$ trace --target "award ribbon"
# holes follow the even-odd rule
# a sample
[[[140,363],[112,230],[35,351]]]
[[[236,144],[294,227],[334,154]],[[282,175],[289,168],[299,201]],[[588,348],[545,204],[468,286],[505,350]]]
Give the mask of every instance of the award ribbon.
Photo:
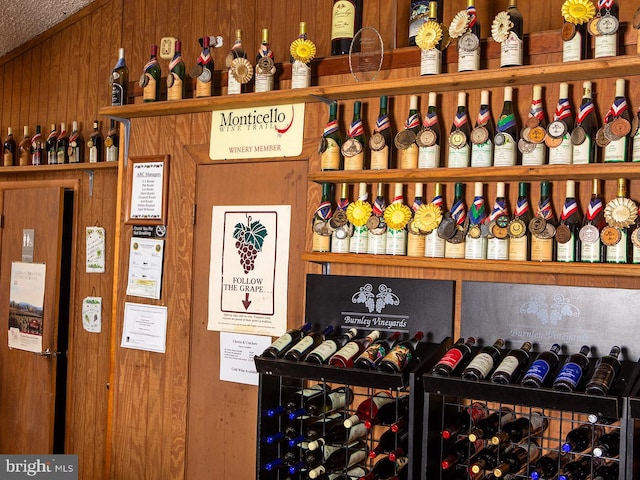
[[[479,196],[474,198],[473,202],[470,208],[469,215],[471,225],[477,225],[481,224],[486,217],[486,212],[484,198],[481,196]]]
[[[377,197],[373,203],[372,206],[372,210],[374,215],[377,216],[382,217],[384,213],[386,207],[384,198],[380,197]]]
[[[561,219],[562,221],[566,221],[570,216],[577,212],[578,208],[578,207],[577,203],[575,199],[567,199],[564,204],[561,215]]]
[[[544,113],[541,99],[537,99],[532,101],[529,113],[529,118],[535,118],[541,121],[544,119]]]
[[[511,114],[507,115],[499,119],[497,125],[497,129],[499,132],[503,132],[507,130],[508,128],[513,127],[516,125],[515,114]]]
[[[595,109],[594,105],[592,101],[589,101],[588,103],[581,105],[580,106],[578,110],[577,115],[576,122],[577,120],[577,125],[581,125],[582,123],[590,113],[594,111]]]
[[[529,211],[529,203],[527,198],[522,198],[524,199],[518,199],[514,211],[514,216],[519,217],[523,216],[525,213]]]
[[[497,219],[501,215],[507,215],[506,204],[506,200],[503,198],[497,198],[495,202],[492,210],[489,216],[489,221],[493,221]]]
[[[414,113],[416,114],[411,115],[405,122],[404,126],[405,130],[412,130],[419,126],[420,124],[420,114],[418,113]]]
[[[423,126],[429,128],[433,127],[439,123],[438,113],[434,111],[426,114],[423,119]]]
[[[478,114],[476,124],[477,122],[477,126],[483,126],[487,124],[489,120],[491,115],[490,110],[488,106],[481,106],[480,110]]]
[[[603,10],[601,9],[609,10],[613,6],[614,0],[598,0],[598,10]]]
[[[339,128],[339,124],[337,120],[333,120],[329,122],[328,122],[325,127],[323,133],[323,137],[326,137],[333,133],[337,132]]]
[[[416,197],[413,202],[412,207],[411,207],[414,212],[417,211],[421,204],[422,206],[423,202],[421,198]]]
[[[321,219],[325,221],[329,220],[332,216],[331,204],[330,201],[325,201],[320,203],[316,211],[316,216]]]
[[[467,6],[468,22],[468,28],[469,30],[473,28],[477,21],[477,14],[475,6],[469,6],[468,8]]]
[[[538,203],[538,211],[536,216],[540,217],[548,221],[552,219],[553,215],[552,203],[550,197]]]
[[[387,129],[391,127],[390,119],[388,115],[386,115],[379,117],[376,121],[376,125],[374,129],[374,132],[382,132],[382,131]]]
[[[144,72],[146,72],[151,68],[155,66],[159,65],[158,59],[154,57],[154,58],[149,60],[145,65],[143,69]]]
[[[47,141],[53,138],[58,136],[58,134],[57,130],[53,129],[49,134],[47,138]]]
[[[349,199],[345,198],[341,198],[338,202],[336,206],[336,210],[346,211],[349,205]]]
[[[169,70],[172,71],[175,66],[179,64],[182,60],[182,56],[180,55],[174,55],[174,56],[170,62],[169,65]]]
[[[613,103],[611,107],[605,116],[604,121],[606,123],[608,123],[615,118],[619,117],[623,112],[627,110],[628,106],[625,97],[615,98]]]
[[[458,131],[459,130],[460,130],[462,126],[463,126],[468,123],[468,118],[466,112],[457,112],[455,117],[454,120],[454,125]]]
[[[42,140],[42,134],[40,133],[36,133],[38,134],[34,134],[31,138],[31,143],[34,149],[35,148],[36,148],[37,143]]]
[[[440,195],[436,196],[435,196],[431,202],[432,204],[441,208],[441,210],[444,205],[444,200],[442,196]]]
[[[211,57],[209,49],[204,49],[200,54],[197,60],[197,64],[200,65],[204,65],[206,64],[210,61]],[[145,67],[145,72],[146,70],[146,65]]]
[[[569,101],[566,97],[563,99],[559,99],[554,115],[554,120],[556,121],[565,119],[571,117],[571,111]]]
[[[363,123],[361,119],[358,119],[350,124],[349,128],[347,133],[348,137],[352,138],[360,136],[364,134],[364,132]]]
[[[457,225],[461,225],[466,221],[467,215],[463,200],[464,199],[460,199],[454,203],[450,211],[451,217],[455,220]]]
[[[604,205],[601,198],[597,197],[599,198],[592,199],[589,204],[586,214],[588,221],[593,221],[596,217],[598,215],[603,211]]]

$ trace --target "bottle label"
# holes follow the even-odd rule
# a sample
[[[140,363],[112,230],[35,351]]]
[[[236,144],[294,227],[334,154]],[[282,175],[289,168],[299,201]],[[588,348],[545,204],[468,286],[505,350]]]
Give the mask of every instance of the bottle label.
[[[573,144],[571,142],[569,135],[565,134],[561,143],[561,144],[554,148],[549,148],[549,165],[567,165],[572,163]]]
[[[347,444],[351,443],[356,440],[365,436],[369,431],[366,427],[365,423],[357,423],[350,428],[346,442]]]
[[[523,40],[519,38],[515,32],[510,31],[506,39],[501,44],[501,50],[500,65],[501,67],[506,66],[523,65]]]
[[[256,73],[255,78],[255,92],[266,92],[274,90],[274,75],[270,75],[258,73]]]
[[[598,241],[591,243],[581,242],[581,261],[584,262],[594,263],[598,263],[602,261],[601,256],[601,250],[602,244],[600,240],[596,240]]]
[[[404,369],[410,362],[413,356],[411,349],[408,346],[400,345],[395,347],[384,357],[383,361],[386,362],[391,363],[398,372]]]
[[[340,170],[340,161],[341,157],[340,152],[340,148],[337,143],[334,139],[329,137],[325,137],[326,141],[326,148],[321,155],[321,170]]]
[[[301,353],[313,345],[314,339],[312,336],[305,336],[290,350],[292,351],[300,353]]]
[[[312,238],[312,251],[317,252],[330,252],[331,236],[329,235],[321,235],[314,232]]]
[[[442,51],[436,48],[425,50],[421,50],[420,75],[436,75],[441,73],[442,67]]]
[[[352,341],[344,345],[335,355],[342,357],[346,359],[350,359],[358,353],[359,349],[359,343]]]
[[[406,255],[407,251],[407,233],[406,229],[395,230],[388,227],[386,234],[386,254],[391,255]]]
[[[635,162],[640,162],[640,128],[633,139],[632,157],[632,161]]]
[[[157,81],[152,75],[146,74],[147,82],[143,90],[143,101],[154,101],[158,100],[156,97],[156,87]]]
[[[112,106],[120,106],[125,104],[124,93],[124,86],[119,83],[114,79],[112,86]]]
[[[213,81],[204,82],[197,78],[196,81],[196,87],[195,96],[198,98],[211,96],[212,86]],[[258,91],[258,75],[256,75],[256,91]]]
[[[12,152],[8,151],[6,151],[5,150],[3,159],[4,161],[4,166],[13,166],[13,156]]]
[[[440,166],[440,146],[436,144],[430,147],[420,147],[418,157],[418,168],[436,168]]]
[[[487,253],[487,237],[472,238],[467,235],[465,243],[465,259],[486,259]]]
[[[587,134],[584,142],[580,145],[573,145],[573,149],[572,158],[573,164],[587,164],[591,162],[592,146],[591,137]]]
[[[545,164],[545,156],[546,152],[545,145],[542,143],[535,145],[534,151],[522,153],[522,166],[537,166]]]
[[[414,257],[420,257],[424,256],[425,248],[426,236],[424,235],[408,233],[407,238],[407,256]]]
[[[471,151],[471,167],[488,167],[492,166],[493,158],[493,144],[490,140],[486,142],[481,144],[472,144]]]
[[[472,51],[468,51],[460,48],[458,48],[458,72],[470,71],[474,71],[479,70],[480,66],[480,49],[479,47]]]
[[[528,238],[526,234],[518,238],[510,238],[509,243],[509,260],[514,261],[528,261]]]
[[[349,245],[349,253],[367,253],[368,247],[368,231],[366,225],[361,226],[354,226],[354,231],[353,235],[350,240]]]
[[[625,136],[617,140],[611,141],[604,149],[603,162],[626,162],[627,137]]]
[[[563,62],[577,61],[582,59],[582,36],[580,32],[576,30],[575,34],[571,40],[563,41]]]
[[[167,89],[167,100],[181,100],[183,97],[183,80],[177,75],[172,72],[168,73],[173,76],[173,82],[172,86]],[[233,76],[229,75],[230,80]]]
[[[496,145],[494,149],[494,166],[512,166],[516,165],[517,151],[517,145],[512,136],[506,132],[501,132],[504,137],[504,143],[501,145]]]
[[[454,370],[463,358],[463,353],[457,348],[450,348],[446,353],[440,360],[437,365],[442,365],[447,366]]]
[[[118,149],[119,148],[114,145],[111,146],[106,148],[106,161],[110,161],[117,162],[118,160]]]
[[[480,374],[480,378],[485,378],[490,372],[494,365],[494,361],[492,356],[487,353],[479,353],[471,362],[467,367],[466,370],[472,369],[477,370]]]
[[[384,345],[379,343],[369,346],[358,358],[358,360],[362,359],[364,361],[369,364],[374,365],[378,363],[387,353]]]
[[[389,168],[388,162],[389,156],[390,151],[388,146],[384,146],[381,150],[371,151],[370,162],[371,170],[381,170]],[[338,155],[340,152],[338,149]]]
[[[595,37],[594,52],[594,58],[606,57],[613,56],[617,56],[617,34],[612,34],[610,35],[599,35]]]
[[[559,262],[575,262],[575,236],[572,232],[570,239],[565,243],[557,243],[557,251],[556,260]]]
[[[632,251],[633,251],[632,258],[632,263],[636,264],[640,263],[640,248],[634,245]]]
[[[515,372],[519,365],[519,360],[515,356],[511,355],[504,358],[504,359],[497,368],[496,372],[501,372],[506,374],[510,377]]]
[[[347,234],[344,238],[339,238],[334,232],[331,237],[331,252],[336,253],[349,253],[350,247],[350,238]]]
[[[367,253],[372,254],[380,254],[382,255],[386,253],[386,235],[384,234],[379,235],[375,235],[369,232],[368,237],[367,243],[368,243],[367,249]]]
[[[330,405],[332,410],[339,409],[345,406],[347,401],[348,396],[345,391],[339,391],[337,392],[333,392],[327,395],[327,404]],[[357,353],[357,348],[356,351]]]
[[[237,81],[235,77],[232,74],[230,69],[228,72],[228,76],[227,94],[231,95],[232,94],[240,94],[241,92],[241,83]]]
[[[616,245],[607,247],[606,252],[606,261],[609,263],[627,263],[627,229],[621,229],[621,239]]]
[[[465,249],[466,251],[465,241],[461,241],[463,242],[456,243],[445,242],[445,258],[457,259],[461,259],[465,258]]]
[[[419,149],[416,144],[412,144],[406,149],[402,149],[398,150],[399,161],[398,165],[400,169],[414,169],[418,167],[418,163]]]
[[[414,38],[420,28],[428,19],[428,9],[429,0],[412,0],[411,5],[409,19],[410,17],[409,34],[410,38]]]
[[[337,346],[335,342],[331,340],[324,340],[319,346],[314,349],[312,353],[319,358],[324,362],[334,354],[337,350]]]
[[[470,154],[470,149],[469,145],[465,145],[464,147],[460,148],[449,148],[448,167],[451,168],[464,168],[469,166]]]
[[[94,146],[89,149],[89,162],[92,163],[97,163],[98,161],[98,151],[97,147]]]
[[[334,3],[332,13],[332,23],[331,38],[332,40],[344,38],[353,38],[355,31],[355,19],[356,15],[355,6],[352,2],[345,0],[339,0]]]
[[[306,63],[296,60],[292,66],[292,76],[291,87],[292,89],[303,88],[308,88],[311,84],[311,69]]]
[[[538,359],[533,362],[524,377],[526,379],[530,378],[538,380],[541,385],[544,381],[550,369],[550,365],[544,360]]]
[[[579,382],[581,377],[583,373],[582,368],[577,364],[573,362],[568,362],[570,363],[565,364],[559,373],[554,383],[561,382],[569,384],[575,388]]]
[[[509,246],[509,238],[501,239],[495,238],[489,238],[487,244],[487,259],[492,260],[508,260]]]
[[[79,148],[75,147],[76,148],[69,148],[69,152],[68,159],[69,163],[78,163],[79,161],[79,155],[80,151]],[[22,163],[22,156],[21,158],[21,165]]]
[[[363,170],[364,166],[364,149],[362,149],[361,153],[359,153],[350,157],[346,156],[344,159],[344,170],[349,171],[359,170]]]
[[[292,340],[292,336],[288,333],[285,333],[276,340],[271,344],[271,347],[279,352],[283,350],[286,346],[290,344]]]
[[[423,256],[433,258],[444,258],[446,241],[437,235],[434,229],[430,234],[426,235],[425,242],[425,252]]]
[[[57,154],[55,150],[52,150],[47,152],[47,157],[48,163],[49,165],[53,165],[57,163]],[[5,159],[6,161],[6,156]]]
[[[534,235],[531,238],[531,261],[553,261],[553,239],[549,238],[539,238]]]

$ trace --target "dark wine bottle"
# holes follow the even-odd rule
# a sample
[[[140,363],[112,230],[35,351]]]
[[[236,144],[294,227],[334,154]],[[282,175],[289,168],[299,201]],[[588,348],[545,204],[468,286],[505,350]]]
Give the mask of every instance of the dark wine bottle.
[[[469,439],[472,443],[478,440],[487,440],[493,437],[505,425],[515,420],[516,420],[516,414],[510,407],[501,407],[501,409],[496,411],[484,418],[478,421],[469,433]]]
[[[167,100],[180,100],[184,98],[185,90],[185,86],[184,84],[186,67],[182,56],[181,47],[181,40],[175,40],[175,48],[174,55],[169,64],[169,71],[167,75]]]
[[[603,463],[600,459],[595,459],[587,455],[581,456],[574,460],[566,464],[557,478],[559,480],[585,480],[594,468],[594,470]]]
[[[32,165],[31,156],[31,139],[28,126],[23,126],[23,137],[21,141],[17,145],[17,165],[21,166],[25,166]]]
[[[506,12],[500,12],[495,18],[492,25],[492,32],[493,39],[501,45],[500,58],[500,67],[520,66],[523,65],[524,49],[524,30],[522,14],[517,9],[517,4],[516,0],[509,0],[509,5]],[[493,34],[494,30],[497,34]]]
[[[350,52],[351,45],[355,35],[362,27],[363,0],[334,0],[332,10],[331,47],[331,55],[344,55]],[[355,41],[353,47],[353,52],[360,52],[359,42]]]
[[[596,136],[598,131],[599,125],[595,107],[592,97],[592,83],[586,80],[583,84],[583,94],[580,106],[578,107],[576,115],[576,125],[571,134],[571,141],[573,145],[573,149],[572,158],[573,164],[585,164],[597,162],[597,153]]]
[[[457,37],[458,63],[458,72],[471,71],[476,71],[480,69],[481,47],[481,27],[477,14],[474,0],[468,0],[467,3],[466,13],[467,17],[465,22],[460,16],[461,24],[454,23],[455,17],[452,23],[453,31],[460,33]],[[452,29],[450,26],[450,33]]]
[[[287,351],[283,357],[285,359],[295,361],[300,361],[304,360],[305,356],[311,352],[317,346],[325,340],[327,336],[331,335],[334,329],[333,326],[329,325],[321,332],[311,332],[304,336]]]
[[[51,124],[51,130],[47,138],[46,143],[47,160],[47,164],[52,165],[57,164],[57,140],[59,133],[56,128],[56,124]]]
[[[559,363],[558,353],[561,348],[559,344],[553,344],[550,350],[540,353],[531,365],[525,374],[522,381],[522,385],[529,387],[538,388],[542,387],[549,374],[553,374]]]
[[[380,408],[385,405],[395,401],[391,394],[385,391],[383,391],[375,394],[362,401],[357,408],[354,414],[347,418],[343,423],[346,428],[350,428],[359,423],[364,423],[365,421],[376,417]]]
[[[129,74],[124,55],[124,48],[120,48],[117,62],[112,70],[110,79],[111,87],[111,105],[114,106],[126,105],[128,101],[128,80]]]
[[[311,324],[307,322],[300,327],[294,328],[287,331],[277,339],[260,355],[267,358],[280,358],[304,336],[311,328]]]
[[[534,463],[539,458],[541,450],[535,441],[531,440],[527,445],[522,444],[516,445],[500,457],[500,463],[493,471],[494,476],[500,478],[510,473],[516,474],[528,465]]]
[[[329,426],[323,436],[318,436],[314,439],[309,441],[308,446],[309,450],[314,450],[328,444],[338,444],[345,445],[350,444],[364,437],[368,434],[368,430],[362,422],[350,428],[345,427],[342,419],[338,418],[336,423]]]
[[[89,150],[89,163],[98,163],[104,161],[104,147],[103,143],[104,143],[102,135],[99,129],[99,124],[98,120],[94,120],[93,125],[93,130],[89,140],[87,143],[87,146]]]
[[[3,166],[12,166],[17,165],[17,144],[13,136],[12,127],[8,127],[7,130],[8,133],[3,145]]]
[[[580,258],[581,262],[597,263],[605,261],[605,251],[604,246],[600,238],[601,231],[606,226],[606,222],[604,218],[604,203],[601,194],[601,183],[599,179],[593,179],[592,184],[592,194],[584,219],[583,225],[579,232],[581,251]]]
[[[426,35],[417,35],[417,43],[420,48],[421,57],[420,62],[420,75],[436,75],[442,73],[444,53],[443,52],[449,44],[450,38],[448,34],[447,27],[440,23],[438,19],[438,1],[429,1],[429,9],[428,18],[421,30],[431,33]]]
[[[447,451],[441,463],[441,470],[450,471],[459,464],[467,460],[482,448],[484,442],[480,440],[473,442],[469,441],[468,437],[464,437],[453,444]]]
[[[321,138],[320,145],[318,150],[320,154],[320,166],[322,171],[339,170],[342,168],[342,160],[340,150],[342,143],[339,125],[337,118],[338,104],[334,100],[329,106],[329,117]]]
[[[577,453],[585,451],[588,448],[592,447],[594,442],[601,436],[604,431],[604,427],[600,425],[595,425],[589,423],[583,424],[573,429],[567,433],[565,440],[561,447],[561,450],[566,453]]]
[[[561,37],[563,41],[563,52],[562,61],[565,62],[579,61],[589,58],[589,52],[590,40],[588,30],[589,16],[586,14],[587,10],[577,16],[572,15],[572,13],[578,13],[573,9],[567,10],[563,9],[564,24],[561,30]]]
[[[493,345],[487,345],[480,350],[462,373],[462,378],[475,381],[484,379],[489,375],[500,358],[501,356],[501,350],[504,346],[504,339],[497,339]]]
[[[383,457],[375,463],[371,471],[367,474],[359,479],[360,480],[390,479],[394,474],[402,468],[402,471],[407,471],[406,464],[408,464],[407,457],[402,457],[394,461],[387,456]]]
[[[619,372],[621,365],[618,356],[620,355],[621,351],[620,347],[614,345],[611,349],[609,354],[602,357],[597,361],[592,375],[585,388],[586,393],[594,395],[606,395]]]
[[[555,236],[556,242],[556,260],[559,262],[572,262],[579,261],[579,254],[581,250],[579,239],[579,231],[582,224],[582,220],[575,194],[575,181],[567,179],[565,200]]]
[[[110,121],[110,127],[104,140],[105,154],[105,160],[108,162],[117,162],[119,159],[119,123],[112,119]]]
[[[31,137],[32,161],[32,165],[42,165],[46,163],[45,146],[45,141],[42,135],[41,126],[36,124],[36,130],[35,134]]]
[[[619,480],[619,469],[620,465],[619,462],[611,462],[609,463],[602,464],[595,468],[591,480]]]
[[[568,357],[553,383],[552,388],[556,390],[571,392],[575,390],[583,377],[589,365],[589,361],[587,356],[590,351],[590,347],[587,345],[583,345],[579,352],[573,354]]]
[[[377,340],[363,351],[356,359],[353,364],[354,368],[356,368],[372,370],[377,368],[385,357],[394,347],[397,344],[400,337],[400,332],[395,332],[391,335]]]
[[[377,414],[364,421],[366,428],[370,429],[375,425],[391,425],[408,416],[410,395],[405,395],[392,402],[386,403],[379,408]]]
[[[477,475],[486,470],[493,470],[498,464],[498,458],[504,456],[506,448],[500,445],[488,445],[469,459],[469,470],[472,474]]]
[[[558,471],[565,466],[572,457],[564,452],[560,452],[556,450],[551,450],[551,451],[538,459],[531,471],[529,477],[532,480],[540,480],[554,478]]]
[[[411,339],[398,342],[381,361],[378,369],[381,371],[393,373],[398,373],[404,370],[411,362],[414,359],[417,347],[424,336],[424,332],[418,331]]]
[[[418,107],[418,96],[413,94],[410,98],[410,109],[402,130],[397,133],[394,138],[394,144],[397,149],[397,168],[404,169],[414,169],[418,167],[418,156],[419,150],[416,141],[416,135],[421,129],[421,116]]]
[[[620,442],[621,438],[619,429],[615,429],[600,436],[597,441],[592,451],[592,455],[595,457],[601,457],[612,458],[617,456],[620,452]]]
[[[392,167],[391,165],[393,137],[391,122],[388,113],[388,96],[381,96],[379,102],[379,112],[373,132],[369,139],[370,157],[370,170],[384,170]]]
[[[326,393],[326,395],[316,395],[309,398],[305,401],[304,406],[305,411],[310,415],[319,415],[325,413],[331,412],[349,405],[353,400],[353,392],[350,387],[342,386],[334,389]]]
[[[66,130],[66,123],[62,122],[60,125],[60,132],[59,132],[56,144],[56,164],[64,164],[68,163],[68,158],[69,138],[68,133]]]
[[[72,130],[71,134],[69,138],[69,150],[68,159],[69,163],[84,163],[84,146],[85,148],[84,140],[78,128],[78,122],[74,120],[72,124]]]
[[[213,88],[214,61],[210,51],[210,36],[204,36],[202,39],[202,49],[196,61],[196,64],[190,73],[191,77],[196,79],[196,83],[194,95],[195,98],[202,98],[211,97]]]
[[[292,447],[296,445],[303,445],[308,448],[309,439],[314,440],[322,435],[330,425],[340,422],[343,417],[343,412],[335,412],[318,417],[309,415],[303,415],[288,422],[285,426],[283,432],[288,440],[288,445]]]
[[[520,348],[510,350],[491,376],[491,381],[494,383],[504,384],[515,383],[519,380],[520,376],[527,365],[529,360],[529,352],[533,345],[529,342],[524,342]]]
[[[307,355],[305,361],[316,364],[322,364],[327,363],[330,358],[341,348],[347,343],[357,336],[358,331],[354,328],[350,328],[347,332],[343,333],[338,332],[337,334],[325,340]]]
[[[327,446],[325,449],[325,457],[323,464],[309,470],[308,475],[311,480],[318,478],[325,473],[330,474],[340,469],[341,471],[347,468],[360,463],[366,458],[366,446],[362,443],[357,443],[348,446],[346,449],[344,445],[340,446],[329,455],[326,455]]]
[[[327,390],[326,384],[322,383],[319,383],[296,391],[290,394],[282,404],[274,407],[270,407],[265,409],[262,414],[267,417],[272,417],[280,415],[286,412],[290,412],[298,409],[302,407],[305,401],[313,395],[320,394],[324,394]]]
[[[362,102],[357,99],[354,103],[352,120],[347,131],[347,135],[342,145],[341,149],[344,159],[344,170],[363,170],[365,167],[365,148],[366,142],[363,122],[361,116]]]
[[[160,91],[161,69],[157,57],[157,52],[158,48],[156,44],[152,44],[150,50],[150,59],[144,66],[142,74],[139,81],[139,85],[143,88],[143,102],[154,102],[160,100]]]
[[[441,433],[442,438],[446,440],[467,433],[473,425],[477,425],[477,423],[488,416],[488,409],[485,404],[478,402],[474,402],[474,403],[457,412],[453,416],[446,418],[444,422],[445,426]]]
[[[369,451],[368,455],[370,458],[374,458],[383,453],[389,454],[399,448],[406,452],[408,450],[409,432],[406,424],[398,430],[389,428],[380,435],[377,445]]]
[[[378,330],[372,330],[364,339],[352,340],[347,343],[330,358],[328,363],[333,366],[345,368],[352,367],[355,359],[370,345],[377,340],[380,334]]]
[[[437,235],[446,240],[445,247],[445,258],[459,259],[463,259],[465,255],[466,245],[466,237],[468,226],[467,208],[465,202],[464,183],[456,182],[454,185],[454,197],[449,211],[444,214],[443,219],[437,229]]]
[[[509,248],[508,252],[509,260],[514,261],[528,261],[531,256],[531,232],[528,227],[529,223],[533,216],[529,202],[529,184],[525,182],[519,182],[519,191],[517,200],[513,211],[513,215],[508,225],[509,241]],[[531,348],[531,344],[529,344],[529,349]]]
[[[472,349],[471,348],[476,342],[475,337],[470,337],[465,340],[462,336],[452,347],[450,347],[444,355],[432,369],[432,373],[441,376],[454,376],[465,366],[467,361],[471,358]]]
[[[530,415],[521,417],[504,425],[501,431],[495,434],[491,439],[491,443],[495,445],[507,442],[517,443],[528,437],[532,437],[541,433],[547,429],[549,424],[548,418],[538,411],[533,411]]]
[[[518,129],[513,104],[513,88],[509,86],[504,88],[503,107],[500,115],[496,124],[496,133],[494,139],[494,151],[493,162],[494,166],[514,166],[518,163],[517,158],[518,151],[517,147],[518,141]]]
[[[246,92],[246,86],[253,76],[253,67],[247,58],[247,54],[243,44],[242,29],[236,29],[234,42],[227,56],[226,61],[228,69],[227,72],[227,94],[240,94]]]
[[[274,54],[269,44],[269,30],[266,28],[262,28],[262,40],[256,55],[255,77],[254,92],[265,92],[272,91],[274,88],[276,68],[274,61]]]

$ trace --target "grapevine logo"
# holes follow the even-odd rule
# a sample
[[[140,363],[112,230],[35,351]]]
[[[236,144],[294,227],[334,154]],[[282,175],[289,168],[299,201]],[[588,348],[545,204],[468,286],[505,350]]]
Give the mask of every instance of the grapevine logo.
[[[253,221],[251,216],[247,216],[247,224],[237,223],[234,228],[233,236],[236,240],[235,246],[240,257],[240,263],[244,270],[244,273],[247,274],[255,268],[255,261],[259,252],[261,252],[265,237],[268,235],[267,229],[259,220]]]
[[[571,303],[570,299],[561,294],[555,294],[551,305],[547,304],[545,294],[539,293],[533,297],[527,302],[521,305],[519,313],[536,317],[542,325],[548,325],[556,326],[558,323],[566,318],[576,318],[580,316],[580,311],[578,307]]]
[[[353,294],[351,300],[353,304],[364,304],[370,313],[377,312],[379,315],[387,305],[392,305],[396,306],[400,304],[400,301],[397,295],[393,293],[392,289],[384,284],[380,284],[378,288],[378,293],[374,293],[374,288],[369,282],[363,286],[360,287],[359,291]]]

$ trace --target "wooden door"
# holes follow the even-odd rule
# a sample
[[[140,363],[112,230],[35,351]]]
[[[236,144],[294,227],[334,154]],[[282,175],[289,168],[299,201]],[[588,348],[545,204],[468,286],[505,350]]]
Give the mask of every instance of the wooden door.
[[[208,291],[212,206],[217,205],[291,205],[291,225],[305,225],[307,192],[308,188],[306,177],[308,167],[306,161],[272,162],[207,165],[199,167],[197,178],[197,214],[195,231],[191,353],[187,445],[186,478],[196,480],[207,478],[231,480],[244,480],[255,477],[257,387],[243,384],[219,381],[219,332],[207,331]],[[289,284],[288,303],[288,325],[299,323],[302,317],[303,303],[304,265],[300,258],[305,246],[304,229],[290,229],[289,269]]]
[[[64,190],[59,187],[43,188],[21,188],[0,190],[0,197],[2,204],[3,226],[1,230],[0,267],[0,452],[8,454],[35,454],[54,453],[54,428],[55,422],[57,366],[65,360],[55,355],[41,355],[31,352],[8,347],[8,335],[11,273],[13,262],[20,262],[22,258],[23,233],[26,228],[35,230],[33,263],[46,264],[42,330],[42,351],[58,352],[58,322],[61,269],[64,198]]]

